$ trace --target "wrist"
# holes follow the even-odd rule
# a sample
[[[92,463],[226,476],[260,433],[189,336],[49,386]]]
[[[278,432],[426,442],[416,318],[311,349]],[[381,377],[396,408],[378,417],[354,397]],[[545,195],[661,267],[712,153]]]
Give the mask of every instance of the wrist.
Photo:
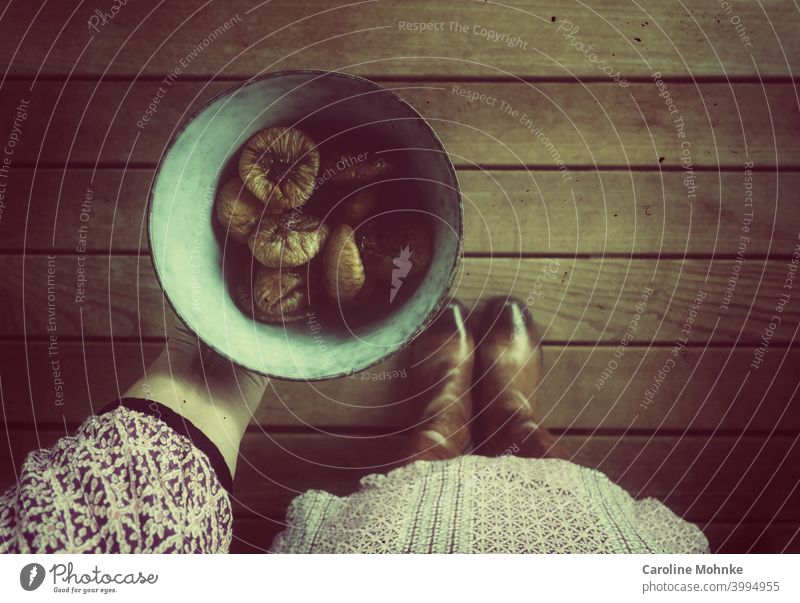
[[[223,456],[233,476],[238,455],[239,446],[250,417],[243,405],[233,405],[226,402],[211,400],[203,384],[198,384],[178,374],[167,374],[158,370],[151,370],[124,392],[123,397],[140,398],[156,401],[189,421],[210,439]]]

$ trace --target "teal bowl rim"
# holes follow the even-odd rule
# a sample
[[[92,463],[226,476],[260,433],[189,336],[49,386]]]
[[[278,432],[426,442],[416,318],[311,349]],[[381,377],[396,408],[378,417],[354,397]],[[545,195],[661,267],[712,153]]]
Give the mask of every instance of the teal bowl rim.
[[[410,104],[392,91],[366,78],[341,72],[308,69],[306,70],[286,70],[274,72],[245,80],[215,95],[189,116],[174,132],[160,156],[152,180],[148,195],[147,212],[147,232],[151,263],[159,286],[171,309],[179,319],[206,347],[240,367],[274,379],[297,382],[310,382],[325,381],[349,376],[380,364],[409,346],[436,318],[445,302],[452,287],[463,253],[464,214],[462,196],[457,172],[441,140],[425,118],[418,113]],[[234,358],[218,349],[193,330],[173,303],[161,277],[156,260],[152,237],[152,208],[155,185],[161,172],[162,165],[175,143],[197,116],[221,98],[228,96],[245,87],[264,80],[299,74],[308,74],[315,75],[319,78],[332,76],[355,80],[387,95],[406,109],[411,116],[421,121],[446,161],[447,169],[453,180],[458,208],[457,241],[457,250],[454,256],[449,277],[437,302],[427,316],[413,332],[395,349],[356,371],[346,371],[323,377],[291,377],[270,373],[266,370],[243,366]]]

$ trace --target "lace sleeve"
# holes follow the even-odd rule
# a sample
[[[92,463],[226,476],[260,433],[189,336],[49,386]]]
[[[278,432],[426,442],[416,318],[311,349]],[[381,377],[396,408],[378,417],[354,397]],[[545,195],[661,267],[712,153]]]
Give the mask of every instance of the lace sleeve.
[[[0,553],[61,552],[122,553],[227,552],[231,543],[232,517],[229,495],[231,477],[219,452],[202,432],[170,410],[152,401],[126,399],[114,403],[103,412],[86,420],[73,436],[63,437],[53,447],[30,453],[24,461],[17,483],[0,497]]]

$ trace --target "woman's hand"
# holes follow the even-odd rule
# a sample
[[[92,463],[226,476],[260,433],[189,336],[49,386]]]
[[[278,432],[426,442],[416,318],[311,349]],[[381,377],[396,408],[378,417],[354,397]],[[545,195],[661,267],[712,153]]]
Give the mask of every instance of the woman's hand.
[[[155,400],[182,415],[212,440],[224,457],[233,475],[235,470],[240,441],[253,414],[260,404],[269,378],[248,371],[220,356],[204,344],[181,321],[177,320],[169,331],[167,343],[161,354],[146,371],[144,376],[126,391],[122,396]]]

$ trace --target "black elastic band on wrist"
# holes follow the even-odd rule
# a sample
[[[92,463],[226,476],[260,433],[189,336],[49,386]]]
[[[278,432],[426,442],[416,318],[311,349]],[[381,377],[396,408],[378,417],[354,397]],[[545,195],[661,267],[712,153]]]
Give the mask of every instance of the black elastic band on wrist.
[[[221,484],[231,494],[233,490],[233,480],[229,469],[221,453],[215,444],[199,429],[189,420],[157,401],[138,398],[123,398],[114,401],[103,408],[98,414],[110,412],[122,406],[131,410],[152,416],[162,421],[175,432],[188,438],[196,448],[206,454]]]

